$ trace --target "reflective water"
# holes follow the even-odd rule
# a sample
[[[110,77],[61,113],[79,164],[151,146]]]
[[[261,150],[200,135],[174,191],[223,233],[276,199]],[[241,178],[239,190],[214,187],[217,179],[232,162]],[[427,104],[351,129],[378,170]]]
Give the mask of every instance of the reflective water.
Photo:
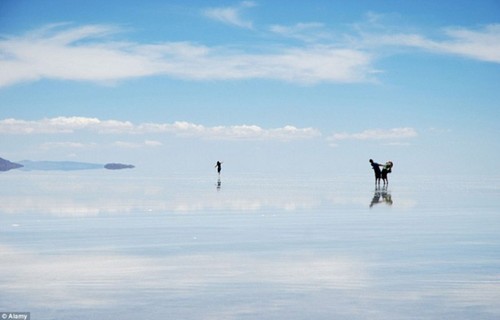
[[[245,175],[216,177],[154,176],[133,172],[10,172],[1,174],[0,229],[0,311],[30,311],[32,319],[446,319],[499,319],[500,312],[500,179],[491,177],[393,177],[388,188],[375,189],[371,177],[272,177]]]

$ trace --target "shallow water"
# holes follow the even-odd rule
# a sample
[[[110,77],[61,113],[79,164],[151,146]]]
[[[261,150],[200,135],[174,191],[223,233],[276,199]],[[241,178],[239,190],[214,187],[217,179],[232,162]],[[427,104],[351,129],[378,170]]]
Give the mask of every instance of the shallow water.
[[[273,177],[246,175],[222,177],[219,186],[216,176],[154,176],[135,171],[103,172],[10,172],[1,174],[0,231],[0,311],[30,311],[32,319],[445,319],[496,319],[500,317],[500,180],[496,177],[395,177],[388,188],[375,189],[371,177]]]

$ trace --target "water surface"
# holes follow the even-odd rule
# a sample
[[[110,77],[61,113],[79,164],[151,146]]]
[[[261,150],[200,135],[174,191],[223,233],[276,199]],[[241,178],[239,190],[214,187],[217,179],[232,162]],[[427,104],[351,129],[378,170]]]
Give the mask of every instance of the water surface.
[[[2,196],[0,204],[0,310],[31,312],[32,319],[445,319],[498,319],[500,315],[500,179],[493,177],[395,177],[388,188],[375,188],[370,177],[258,176],[254,175],[222,176],[219,184],[216,175],[199,176],[149,175],[136,172],[10,172],[0,175]]]

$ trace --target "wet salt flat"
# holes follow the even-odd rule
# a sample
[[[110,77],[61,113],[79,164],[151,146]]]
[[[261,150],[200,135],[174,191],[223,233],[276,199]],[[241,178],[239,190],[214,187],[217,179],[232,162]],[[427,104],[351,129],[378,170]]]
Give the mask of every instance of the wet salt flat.
[[[252,175],[222,176],[219,187],[216,176],[152,176],[136,171],[123,172],[3,172],[0,211],[0,310],[31,312],[32,319],[447,319],[499,319],[500,310],[500,179],[496,177],[393,177],[388,188],[375,189],[371,175],[358,177],[258,176]]]

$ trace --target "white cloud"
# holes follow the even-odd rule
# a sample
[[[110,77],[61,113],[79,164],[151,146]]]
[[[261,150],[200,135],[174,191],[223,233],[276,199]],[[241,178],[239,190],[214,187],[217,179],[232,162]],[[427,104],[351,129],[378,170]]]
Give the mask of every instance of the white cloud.
[[[132,142],[122,141],[116,141],[113,145],[120,148],[131,149],[139,148],[142,147],[142,144]]]
[[[156,62],[135,52],[136,47],[130,44],[107,42],[102,38],[114,32],[116,28],[108,26],[85,26],[60,30],[61,26],[51,26],[20,37],[13,37],[0,41],[0,68],[4,71],[0,77],[0,86],[8,85],[22,81],[27,81],[45,78],[72,80],[97,81],[105,82],[125,78],[151,75],[155,73]]]
[[[377,36],[379,35],[368,37],[370,42],[379,45],[387,45],[417,48],[440,54],[445,54],[456,55],[476,60],[496,63],[500,63],[500,24],[491,24],[478,29],[458,28],[448,28],[444,29],[445,39],[435,40],[420,34],[396,34]]]
[[[40,147],[41,149],[48,150],[61,148],[64,149],[68,148],[77,149],[88,148],[97,146],[97,144],[93,143],[89,143],[73,142],[67,141],[69,142],[49,142],[43,143]]]
[[[290,82],[311,83],[326,81],[337,82],[358,82],[367,81],[371,72],[371,57],[361,51],[323,46],[313,46],[309,47],[285,48],[278,52],[263,54],[254,54],[227,52],[223,49],[205,49],[204,54],[193,59],[180,59],[168,72],[182,78],[201,79],[217,79],[221,80],[234,79],[249,79],[256,78],[282,80]]]
[[[420,49],[437,54],[456,55],[475,60],[496,63],[500,63],[500,24],[491,24],[476,28],[456,27],[446,27],[441,30],[441,37],[431,37],[421,33],[405,33],[400,26],[387,26],[382,23],[383,14],[369,13],[365,24],[353,24],[354,32],[350,33],[344,33],[341,38],[336,40],[345,48],[356,49],[366,53],[375,56],[378,51],[391,47]],[[324,24],[312,22],[310,23],[299,23],[287,26],[279,25],[270,26],[270,31],[281,36],[298,39],[309,42],[318,42],[322,40],[336,41],[334,32],[327,30]]]
[[[160,141],[150,140],[145,140],[144,143],[145,146],[152,147],[158,147],[163,145]]]
[[[158,147],[163,145],[161,142],[152,140],[146,140],[143,142],[138,142],[140,143],[135,142],[123,141],[116,141],[113,145],[120,148],[133,149],[137,148],[150,147]]]
[[[284,37],[296,39],[303,41],[310,42],[315,42],[321,40],[327,40],[332,38],[331,33],[325,30],[325,26],[323,23],[313,22],[307,23],[298,23],[294,25],[289,26],[281,25],[272,25],[269,30],[273,33]]]
[[[158,75],[199,81],[207,80],[268,79],[306,84],[322,82],[353,83],[371,81],[376,70],[373,66],[378,51],[394,47],[420,49],[439,54],[456,55],[482,61],[500,63],[500,24],[491,24],[477,29],[456,27],[443,29],[443,38],[434,39],[422,34],[397,32],[379,27],[366,32],[359,28],[349,34],[343,34],[341,40],[334,41],[332,32],[327,30],[323,24],[314,22],[285,26],[272,24],[268,29],[272,34],[304,40],[308,45],[298,46],[280,45],[251,52],[242,47],[226,46],[207,46],[186,41],[179,42],[140,43],[129,41],[116,41],[112,37],[123,30],[111,25],[90,25],[74,26],[67,24],[52,24],[19,36],[7,35],[0,39],[0,88],[18,83],[43,79],[86,81],[104,84],[112,84],[121,80]],[[252,23],[241,17],[242,11],[257,4],[247,1],[233,7],[207,9],[204,14],[214,19],[245,28],[252,28]]]
[[[103,134],[173,134],[178,136],[208,139],[237,140],[275,140],[284,141],[319,137],[321,133],[315,128],[299,128],[289,125],[279,128],[266,129],[256,125],[241,125],[208,127],[203,125],[186,122],[162,123],[144,123],[136,125],[128,121],[108,120],[100,120],[96,118],[76,117],[57,117],[32,121],[9,119],[0,120],[0,134],[68,134],[80,131],[85,131]],[[139,146],[159,146],[162,142],[151,140],[146,140]],[[114,145],[122,147],[138,147],[138,143],[118,142]]]
[[[500,63],[500,24],[495,24],[493,25],[489,25],[482,29],[478,30],[472,30],[464,28],[450,28],[446,30],[446,33],[451,39],[440,44],[440,49],[444,52],[460,55],[484,61]]]
[[[208,139],[237,140],[279,140],[284,141],[288,140],[305,139],[317,137],[321,135],[319,131],[313,128],[299,128],[288,125],[281,128],[265,129],[255,125],[243,125],[225,126],[205,127],[201,125],[197,125],[183,122],[181,123],[177,122],[165,131],[172,131],[179,135],[188,136],[196,136]]]
[[[242,28],[251,29],[253,28],[253,24],[251,21],[247,20],[242,17],[242,13],[246,8],[250,8],[256,6],[256,3],[252,1],[242,1],[239,5],[230,7],[225,7],[209,8],[204,11],[204,15],[209,18],[227,24],[235,26]]]
[[[259,53],[247,53],[244,49],[238,50],[221,47],[211,47],[185,42],[168,42],[157,44],[144,44],[129,42],[118,42],[110,40],[109,36],[117,32],[114,26],[96,26],[90,25],[71,28],[67,25],[52,25],[22,36],[3,38],[0,43],[0,88],[22,82],[44,79],[52,79],[93,82],[107,84],[126,79],[158,75],[163,75],[178,78],[197,80],[253,79],[258,78],[279,80],[300,83],[335,82],[347,83],[368,81],[372,71],[372,57],[367,53],[359,50],[334,46],[326,46],[284,47]]]
[[[384,144],[384,145],[391,146],[400,146],[402,147],[406,146],[410,146],[411,144],[407,142],[402,142],[392,141],[394,142],[389,142]]]
[[[361,132],[355,133],[345,133],[347,132],[333,134],[332,136],[328,138],[330,141],[351,140],[397,140],[413,138],[417,137],[419,135],[415,129],[407,127],[402,128],[384,129],[377,129],[365,130]]]
[[[82,117],[57,117],[53,118],[49,118],[33,121],[9,119],[0,120],[0,133],[9,134],[45,134],[68,133],[72,133],[79,130],[88,130],[95,131],[99,133],[120,133],[131,132],[133,128],[133,123],[113,120],[102,121],[96,118]]]

